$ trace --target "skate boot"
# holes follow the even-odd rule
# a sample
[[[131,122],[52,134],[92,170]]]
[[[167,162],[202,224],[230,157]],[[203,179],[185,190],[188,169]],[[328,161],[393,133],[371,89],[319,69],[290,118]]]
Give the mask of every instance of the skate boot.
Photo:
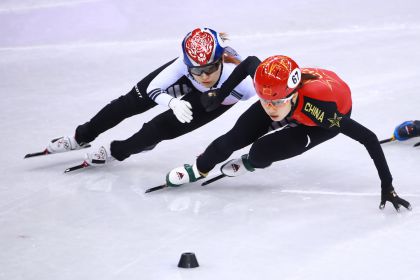
[[[182,185],[188,183],[194,182],[200,179],[205,177],[207,174],[201,174],[197,168],[195,164],[191,165],[187,164],[184,164],[184,166],[178,167],[170,171],[166,176],[166,185],[170,187],[177,187]]]
[[[228,161],[221,166],[221,173],[229,177],[233,177],[242,175],[248,172],[251,172],[255,170],[250,163],[248,159],[248,154],[246,154],[241,156],[241,158],[237,159],[233,159]]]
[[[78,150],[84,148],[90,147],[89,143],[80,143],[82,144],[77,143],[77,142],[73,136],[65,136],[63,137],[57,138],[52,140],[49,144],[46,149],[49,153],[60,153],[74,150]]]
[[[97,151],[89,153],[86,154],[86,157],[85,162],[90,165],[93,166],[99,166],[104,165],[109,162],[115,160],[115,159],[111,154],[110,150],[109,145],[107,146],[101,146]]]

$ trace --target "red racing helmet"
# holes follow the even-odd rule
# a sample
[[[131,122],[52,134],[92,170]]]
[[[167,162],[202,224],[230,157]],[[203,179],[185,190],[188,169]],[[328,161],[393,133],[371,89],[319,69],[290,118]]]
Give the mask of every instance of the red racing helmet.
[[[299,84],[301,80],[301,70],[295,61],[286,56],[276,55],[277,56],[272,56],[264,60],[257,68],[254,77],[254,86],[259,97],[265,100],[272,100],[283,99],[289,96]]]

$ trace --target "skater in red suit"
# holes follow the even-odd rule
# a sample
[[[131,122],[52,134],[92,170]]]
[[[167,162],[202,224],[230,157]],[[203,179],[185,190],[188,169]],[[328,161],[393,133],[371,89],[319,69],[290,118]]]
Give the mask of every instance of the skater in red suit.
[[[408,209],[412,209],[410,203],[398,196],[392,184],[392,177],[383,152],[376,135],[370,130],[351,118],[352,103],[350,90],[347,84],[333,72],[328,70],[315,68],[300,68],[295,61],[288,57],[277,55],[268,58],[261,63],[257,57],[248,57],[235,69],[220,89],[207,94],[202,100],[204,106],[210,111],[217,108],[230,89],[249,75],[254,78],[254,86],[260,99],[241,115],[232,129],[212,142],[203,153],[197,159],[196,164],[177,167],[167,174],[167,186],[175,186],[194,181],[207,175],[217,164],[227,160],[233,152],[252,144],[248,154],[244,155],[240,158],[231,160],[222,165],[221,171],[224,175],[233,177],[258,168],[266,168],[274,162],[283,160],[297,156],[330,139],[341,133],[359,142],[365,146],[377,169],[381,182],[381,197],[380,208],[384,209],[386,201],[391,202],[398,212],[401,205]],[[274,121],[287,125],[282,129],[267,134],[267,128]],[[178,176],[182,173],[188,176]]]

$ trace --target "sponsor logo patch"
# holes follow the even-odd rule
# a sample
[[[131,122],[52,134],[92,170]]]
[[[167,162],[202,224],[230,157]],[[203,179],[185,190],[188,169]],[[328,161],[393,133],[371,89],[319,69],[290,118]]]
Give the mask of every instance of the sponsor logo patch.
[[[232,164],[231,166],[234,172],[236,172],[240,169],[240,165],[236,164]]]
[[[180,172],[178,172],[176,173],[179,179],[181,180],[184,176],[184,174]]]

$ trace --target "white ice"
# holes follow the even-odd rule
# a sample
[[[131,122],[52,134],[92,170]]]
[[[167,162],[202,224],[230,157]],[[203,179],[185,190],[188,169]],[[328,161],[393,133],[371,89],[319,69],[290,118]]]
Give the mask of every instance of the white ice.
[[[225,179],[206,187],[196,183],[179,188],[144,194],[145,189],[163,183],[167,171],[184,163],[192,163],[211,141],[229,129],[238,117],[255,99],[239,104],[222,117],[190,134],[160,144],[151,152],[133,156],[124,162],[72,174],[63,174],[64,168],[82,162],[83,151],[23,160],[24,154],[43,149],[49,140],[58,136],[72,134],[76,126],[86,121],[111,100],[125,93],[149,72],[180,53],[180,39],[196,26],[206,26],[230,33],[231,43],[243,56],[254,54],[262,58],[275,54],[288,54],[302,66],[315,66],[335,70],[350,86],[353,93],[353,118],[370,128],[381,138],[388,138],[396,125],[406,120],[419,119],[420,5],[417,0],[387,1],[336,1],[330,0],[282,1],[233,1],[37,0],[1,0],[0,5],[0,149],[0,280],[151,279],[300,279],[304,280],[319,279],[420,279],[420,150],[412,147],[416,140],[383,145],[398,193],[412,203],[414,211],[397,213],[389,204],[383,212],[379,210],[380,182],[372,161],[362,145],[341,135],[303,155],[242,177]],[[156,108],[140,116],[133,117],[100,136],[94,143],[95,148],[114,139],[126,139],[164,108]],[[194,252],[200,264],[199,269],[178,269],[177,262],[182,252]],[[234,153],[233,158],[245,153],[245,149]],[[217,167],[209,177],[219,174]]]

